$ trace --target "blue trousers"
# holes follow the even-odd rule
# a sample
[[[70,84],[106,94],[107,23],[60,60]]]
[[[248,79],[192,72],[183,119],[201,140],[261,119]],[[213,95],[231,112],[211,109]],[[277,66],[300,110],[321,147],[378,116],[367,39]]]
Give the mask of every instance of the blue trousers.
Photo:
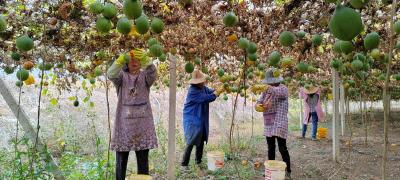
[[[311,118],[312,124],[312,133],[311,137],[314,138],[316,138],[316,136],[318,125],[318,116],[316,112],[313,112],[309,114],[309,121]],[[306,137],[305,136],[307,129],[307,124],[303,124],[302,135],[302,137]]]

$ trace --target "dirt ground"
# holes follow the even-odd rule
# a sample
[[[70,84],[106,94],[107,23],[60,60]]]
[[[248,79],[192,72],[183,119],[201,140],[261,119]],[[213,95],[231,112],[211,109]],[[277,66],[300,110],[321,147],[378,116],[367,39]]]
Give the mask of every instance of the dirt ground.
[[[354,180],[377,180],[381,179],[381,168],[383,145],[383,132],[382,113],[376,113],[367,120],[368,126],[367,146],[365,143],[365,128],[359,115],[352,115],[351,131],[353,135],[350,137],[350,129],[347,129],[346,136],[340,136],[340,157],[339,162],[333,162],[331,131],[330,122],[326,123],[321,123],[319,127],[326,127],[330,130],[328,138],[316,141],[312,141],[310,137],[310,125],[307,134],[305,139],[300,138],[300,131],[291,131],[288,138],[288,147],[291,158],[292,170],[292,179],[297,180],[341,180],[345,179]],[[389,128],[389,146],[387,166],[387,179],[394,180],[400,179],[400,118],[399,113],[393,113]],[[255,171],[255,176],[249,179],[264,179],[264,166],[249,170],[248,166],[255,166],[251,163],[257,162],[264,162],[267,157],[267,146],[264,140],[260,139],[253,148],[244,149],[239,151],[240,160],[247,160],[250,164],[245,166],[239,165],[239,168],[249,171]],[[248,139],[249,135],[249,130],[248,123],[239,124],[239,135]],[[196,178],[199,179],[218,179],[218,176],[208,175],[204,172],[200,172]],[[262,124],[255,120],[254,135],[262,132]],[[216,141],[217,134],[211,134],[212,139],[209,146],[213,146],[222,141]],[[276,156],[277,160],[281,160],[280,154],[277,148]],[[233,172],[228,179],[237,179]],[[192,179],[195,177],[184,177],[179,179]],[[256,151],[255,155],[249,151]]]
[[[305,139],[299,138],[300,132],[292,132],[288,139],[288,146],[291,158],[292,166],[292,179],[330,179],[339,180],[343,179],[360,180],[376,180],[381,179],[381,168],[383,144],[383,131],[382,122],[371,122],[368,131],[368,145],[365,145],[364,127],[359,122],[353,123],[353,136],[350,142],[350,136],[341,137],[340,152],[340,159],[338,163],[333,162],[332,147],[332,141],[330,138],[313,142],[309,137]],[[399,122],[397,119],[397,123],[393,122],[390,127],[389,148],[387,166],[387,179],[396,180],[400,179],[400,133]],[[267,156],[267,147],[264,143],[260,152],[256,157],[263,158]],[[279,151],[276,158],[280,159]]]

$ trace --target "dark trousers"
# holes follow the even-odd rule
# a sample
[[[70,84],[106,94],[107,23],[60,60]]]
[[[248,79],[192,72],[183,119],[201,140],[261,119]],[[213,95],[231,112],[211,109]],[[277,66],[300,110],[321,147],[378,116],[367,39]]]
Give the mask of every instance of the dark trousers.
[[[126,175],[127,166],[129,155],[129,151],[127,152],[116,152],[116,180],[124,180]],[[148,157],[149,151],[148,149],[146,150],[135,151],[136,156],[137,160],[137,173],[140,174],[149,174],[149,168]]]
[[[204,145],[204,141],[206,141],[206,133],[205,135],[206,130],[204,129],[202,133],[198,135],[198,139],[200,139],[200,144],[196,145],[192,144],[191,145],[187,144],[185,150],[185,151],[183,154],[182,162],[181,165],[184,166],[188,166],[189,164],[190,156],[191,152],[192,154],[193,146],[196,146],[196,159],[195,159],[197,164],[199,164],[201,163],[201,159],[203,156]],[[196,139],[195,142],[198,142]]]
[[[286,164],[287,166],[286,171],[290,173],[291,173],[290,162],[290,158],[288,150],[286,144],[286,139],[280,137],[274,136],[270,137],[267,137],[268,151],[268,159],[271,160],[275,160],[275,156],[276,144],[275,140],[277,140],[278,144],[278,147],[281,154],[283,160]]]
[[[191,153],[193,148],[195,145],[186,145],[185,151],[183,155],[183,159],[181,165],[184,166],[188,166],[190,158]],[[195,160],[197,164],[200,164],[202,162],[202,158],[204,146],[204,141],[202,140],[199,146],[196,145],[196,151]]]
[[[312,132],[311,136],[312,138],[316,138],[317,131],[318,125],[318,116],[316,112],[313,112],[309,114],[309,119],[313,120],[312,121]],[[302,137],[305,137],[307,129],[307,124],[303,124],[302,135]]]

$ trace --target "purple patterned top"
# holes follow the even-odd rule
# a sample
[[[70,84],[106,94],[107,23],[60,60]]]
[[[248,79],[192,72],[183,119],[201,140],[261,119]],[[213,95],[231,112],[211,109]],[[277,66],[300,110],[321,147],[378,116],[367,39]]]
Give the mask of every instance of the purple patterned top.
[[[134,75],[128,72],[121,70],[110,79],[117,88],[118,97],[118,101],[113,133],[110,148],[116,151],[135,151],[158,148],[157,140],[153,118],[152,111],[149,100],[150,88],[156,79],[157,75],[156,69],[154,65],[151,65],[137,75]]]
[[[286,86],[282,84],[276,87],[270,86],[267,91],[262,94],[257,103],[262,103],[267,94],[271,94],[273,99],[272,100],[272,105],[274,113],[269,110],[267,110],[263,113],[264,119],[264,135],[268,137],[277,136],[286,139],[288,134],[288,90]]]

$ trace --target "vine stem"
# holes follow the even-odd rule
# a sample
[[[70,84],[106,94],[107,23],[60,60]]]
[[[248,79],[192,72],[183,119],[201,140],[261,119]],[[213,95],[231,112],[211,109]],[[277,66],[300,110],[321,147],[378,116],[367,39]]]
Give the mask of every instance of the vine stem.
[[[246,77],[247,63],[246,65],[247,59],[247,55],[245,54],[243,70],[243,80],[244,96],[244,106],[246,106],[247,97],[247,93],[245,92],[247,92],[246,85]]]
[[[34,165],[36,149],[39,137],[40,129],[40,118],[41,102],[43,87],[44,74],[45,68],[43,68],[42,67],[40,79],[41,78],[40,82],[39,93],[37,111],[37,121],[36,136],[32,152],[32,161],[30,165],[30,168],[31,178],[34,179],[33,169],[33,165]],[[42,59],[43,66],[44,66],[46,59],[49,56],[47,47],[45,44],[44,48],[44,52],[48,55],[43,58]],[[44,32],[41,37],[41,40],[42,42],[46,40],[45,38],[45,34]],[[45,32],[46,30],[46,23],[43,23],[43,31]],[[45,13],[43,11],[42,13],[43,17]],[[32,50],[32,54],[33,56],[33,52]]]
[[[39,92],[38,104],[37,113],[37,122],[36,137],[33,148],[33,152],[32,161],[30,166],[30,170],[32,177],[32,179],[34,179],[33,174],[33,166],[35,158],[36,148],[39,136],[40,126],[40,118],[41,102],[43,86],[44,72],[44,67],[41,71],[41,78]],[[45,61],[45,59],[44,58],[43,61],[43,65]]]
[[[106,180],[108,179],[108,175],[109,173],[108,168],[109,170],[110,153],[111,135],[111,131],[110,114],[109,97],[109,90],[108,77],[107,68],[106,69],[106,77],[105,81],[106,93],[106,97],[107,111],[108,129],[108,134],[109,138],[108,141],[107,156],[106,173]],[[107,65],[105,66],[108,67]]]
[[[252,122],[251,133],[251,141],[252,141],[254,134],[254,112],[255,104],[252,99],[252,104],[251,109],[252,107],[251,116],[251,122],[252,120],[251,124]]]
[[[17,157],[18,149],[18,143],[19,125],[19,121],[18,121],[21,109],[21,98],[23,82],[22,81],[22,85],[19,87],[18,102],[17,119],[16,129],[15,144],[15,157]],[[19,160],[18,165],[20,165],[16,168],[14,170],[22,168],[21,167],[21,160]],[[27,22],[27,16],[25,15],[23,19],[22,18],[24,24],[25,23]],[[24,34],[27,34],[27,29],[25,29],[24,32]],[[19,70],[22,70],[21,65],[19,65]],[[23,6],[23,9],[26,10],[26,6]]]
[[[236,95],[234,103],[232,119],[231,123],[230,132],[229,142],[231,154],[233,157],[234,152],[233,143],[232,141],[233,137],[234,123],[236,112],[237,104],[239,93],[238,91],[236,94]],[[237,166],[235,162],[234,161],[234,166],[237,173],[239,179],[241,179],[239,171]]]
[[[229,141],[230,151],[232,155],[234,154],[233,141],[233,137],[235,122],[236,113],[237,105],[239,94],[241,92],[237,91],[236,94],[235,99],[233,105],[233,109],[231,123],[230,132]],[[244,81],[245,83],[246,75],[245,71],[246,69],[246,64],[245,64],[243,68],[243,83]],[[234,165],[234,166],[237,173],[238,178],[241,179],[241,177],[237,166],[235,162]],[[246,60],[247,57],[245,55],[245,62],[243,63],[246,63]],[[242,82],[242,81],[239,81],[239,86]],[[244,86],[245,92],[246,90]],[[239,88],[240,90],[240,87]],[[246,97],[245,98],[246,100]]]
[[[15,152],[15,159],[17,159],[18,147],[18,140],[19,126],[19,122],[18,122],[20,111],[20,106],[22,90],[22,86],[19,87],[18,102],[17,119],[16,128],[16,132],[14,148]],[[15,170],[18,170],[16,169],[21,167],[19,166],[18,167],[14,169],[13,173],[15,174]],[[20,166],[21,162],[21,161],[18,161],[18,163]]]

